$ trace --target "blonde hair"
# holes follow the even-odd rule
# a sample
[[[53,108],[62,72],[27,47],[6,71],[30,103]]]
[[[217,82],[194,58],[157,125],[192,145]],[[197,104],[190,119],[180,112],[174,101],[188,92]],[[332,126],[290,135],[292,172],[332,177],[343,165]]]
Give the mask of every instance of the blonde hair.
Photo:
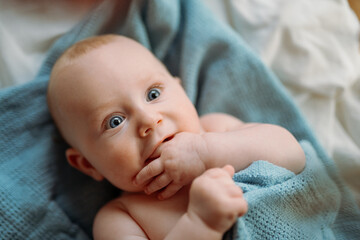
[[[81,56],[85,55],[85,54],[102,46],[115,41],[122,38],[121,37],[121,36],[113,34],[106,34],[108,35],[103,35],[91,37],[80,41],[76,43],[67,49],[58,59],[56,65],[58,62],[69,61],[74,60]]]

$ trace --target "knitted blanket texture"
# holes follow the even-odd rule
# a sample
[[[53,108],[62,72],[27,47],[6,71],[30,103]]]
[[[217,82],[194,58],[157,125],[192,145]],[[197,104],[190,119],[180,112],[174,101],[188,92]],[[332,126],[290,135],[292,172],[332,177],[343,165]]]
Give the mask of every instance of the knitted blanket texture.
[[[248,122],[263,122],[277,124],[287,128],[298,140],[306,153],[307,161],[304,171],[298,175],[260,159],[246,169],[235,174],[234,180],[244,191],[250,210],[225,234],[224,239],[360,239],[360,212],[352,197],[340,178],[334,163],[324,152],[286,90],[274,75],[249,48],[239,35],[227,26],[217,21],[199,0],[133,0],[126,16],[120,14],[121,1],[103,1],[85,18],[53,45],[36,78],[26,84],[0,90],[0,239],[91,239],[92,220],[99,208],[120,192],[106,182],[98,183],[68,166],[64,153],[67,146],[60,137],[49,114],[46,101],[47,84],[52,66],[61,53],[75,42],[90,36],[108,33],[122,34],[138,41],[153,52],[166,66],[173,75],[179,76],[189,97],[196,107],[200,115],[211,112],[226,112]]]

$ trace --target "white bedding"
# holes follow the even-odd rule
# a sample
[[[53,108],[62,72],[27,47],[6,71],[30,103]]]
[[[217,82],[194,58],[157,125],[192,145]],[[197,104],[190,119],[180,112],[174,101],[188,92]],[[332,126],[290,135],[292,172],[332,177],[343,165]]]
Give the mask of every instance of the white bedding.
[[[308,120],[320,141],[328,153],[336,162],[342,175],[355,194],[360,206],[360,58],[359,43],[360,23],[350,8],[346,0],[303,0],[299,1],[275,0],[204,0],[210,9],[225,23],[234,28],[274,72],[285,85]],[[0,87],[2,88],[32,80],[43,60],[46,52],[54,41],[73,26],[91,7],[95,1],[48,1],[44,0],[30,1],[14,1],[0,0]]]
[[[233,27],[261,57],[266,64],[272,69],[287,88],[306,117],[328,154],[333,157],[342,175],[355,194],[360,206],[360,50],[359,46],[360,38],[360,26],[355,14],[350,8],[346,0],[306,0],[298,1],[276,0],[229,0],[225,1],[207,0],[209,7],[226,23]]]
[[[87,13],[95,0],[79,1],[73,1],[69,0],[59,1],[33,0],[34,1],[12,0],[0,0],[0,88],[23,83],[32,80],[37,72],[45,56],[46,52],[53,42],[72,27],[78,21]]]

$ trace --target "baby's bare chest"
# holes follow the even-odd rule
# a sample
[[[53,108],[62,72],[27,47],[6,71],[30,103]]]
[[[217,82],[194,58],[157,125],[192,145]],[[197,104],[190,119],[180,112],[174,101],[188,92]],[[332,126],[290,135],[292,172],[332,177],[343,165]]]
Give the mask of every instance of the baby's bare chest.
[[[124,197],[122,201],[131,216],[144,231],[150,239],[163,239],[170,230],[175,226],[178,221],[186,211],[188,203],[188,198],[186,194],[178,194],[169,199],[160,201],[154,197],[141,194],[142,195],[133,195]]]

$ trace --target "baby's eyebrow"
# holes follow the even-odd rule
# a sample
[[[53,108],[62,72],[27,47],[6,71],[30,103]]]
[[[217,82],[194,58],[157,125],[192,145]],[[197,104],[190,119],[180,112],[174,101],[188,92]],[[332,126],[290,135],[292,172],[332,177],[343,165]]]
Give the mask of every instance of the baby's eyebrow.
[[[95,125],[96,127],[101,128],[101,126],[105,118],[110,114],[111,114],[110,107],[113,104],[110,102],[111,101],[100,104],[92,109],[88,111],[88,119],[91,125]]]
[[[170,76],[172,76],[162,72],[157,72],[153,74],[152,74],[149,76],[144,76],[142,80],[142,81],[146,82],[150,80],[151,81],[158,81],[160,79],[164,79]]]

